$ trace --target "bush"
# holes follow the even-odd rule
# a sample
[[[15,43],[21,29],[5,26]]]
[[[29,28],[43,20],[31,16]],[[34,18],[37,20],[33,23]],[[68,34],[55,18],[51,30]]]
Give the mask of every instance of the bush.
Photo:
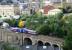
[[[44,24],[45,19],[47,19],[47,17],[38,17],[36,13],[35,15],[31,16],[32,17],[27,18],[25,23],[27,28],[29,28],[35,30],[36,30],[36,28],[43,24]]]
[[[50,31],[49,26],[47,25],[41,25],[41,26],[37,28],[37,30],[38,34],[47,35],[49,35]]]
[[[9,24],[9,25],[13,27],[17,27],[18,26],[18,22],[14,19],[11,20],[9,19],[3,21],[6,22]]]
[[[64,41],[63,50],[72,50],[72,34],[70,33],[71,34],[66,36]]]

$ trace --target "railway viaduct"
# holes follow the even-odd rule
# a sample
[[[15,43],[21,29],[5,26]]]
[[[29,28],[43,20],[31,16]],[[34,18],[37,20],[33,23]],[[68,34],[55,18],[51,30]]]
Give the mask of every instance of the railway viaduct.
[[[41,35],[34,35],[22,33],[19,33],[11,32],[5,29],[0,29],[0,41],[2,41],[12,43],[18,43],[26,45],[36,45],[37,44],[42,45],[46,45],[55,46],[59,47],[59,50],[62,50],[61,45],[62,47],[63,41],[64,43],[63,39],[58,38],[54,37],[47,36]]]

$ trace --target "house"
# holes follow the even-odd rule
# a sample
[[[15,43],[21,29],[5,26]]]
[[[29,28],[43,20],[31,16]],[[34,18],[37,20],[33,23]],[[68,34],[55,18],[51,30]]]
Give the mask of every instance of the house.
[[[43,8],[44,10],[44,14],[48,14],[48,11],[55,9],[55,7],[51,5],[48,5]]]
[[[19,10],[18,6],[16,6],[12,4],[10,5],[0,5],[0,15],[3,16],[11,16],[18,15],[19,14]]]
[[[62,7],[64,3],[66,7],[67,5],[72,6],[72,0],[46,0],[44,1],[49,1],[51,3],[56,7],[59,8],[57,7]]]

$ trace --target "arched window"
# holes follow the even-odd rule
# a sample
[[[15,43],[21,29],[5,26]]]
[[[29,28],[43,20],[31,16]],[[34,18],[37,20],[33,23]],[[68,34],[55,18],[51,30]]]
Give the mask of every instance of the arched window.
[[[32,42],[30,38],[25,38],[24,41],[24,45],[32,45]]]

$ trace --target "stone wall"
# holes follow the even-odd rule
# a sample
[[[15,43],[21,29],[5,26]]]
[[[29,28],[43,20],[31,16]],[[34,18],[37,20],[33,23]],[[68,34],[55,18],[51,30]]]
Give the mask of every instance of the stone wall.
[[[53,37],[41,35],[34,35],[22,33],[18,33],[12,32],[6,29],[0,29],[0,41],[8,42],[14,44],[20,44],[21,46],[22,42],[24,42],[25,37],[26,38],[28,38],[32,41],[32,45],[34,45],[38,43],[38,41],[42,41],[44,43],[42,44],[49,43],[50,45],[54,45],[55,44],[59,46],[60,47],[61,47],[63,43],[63,39]]]

